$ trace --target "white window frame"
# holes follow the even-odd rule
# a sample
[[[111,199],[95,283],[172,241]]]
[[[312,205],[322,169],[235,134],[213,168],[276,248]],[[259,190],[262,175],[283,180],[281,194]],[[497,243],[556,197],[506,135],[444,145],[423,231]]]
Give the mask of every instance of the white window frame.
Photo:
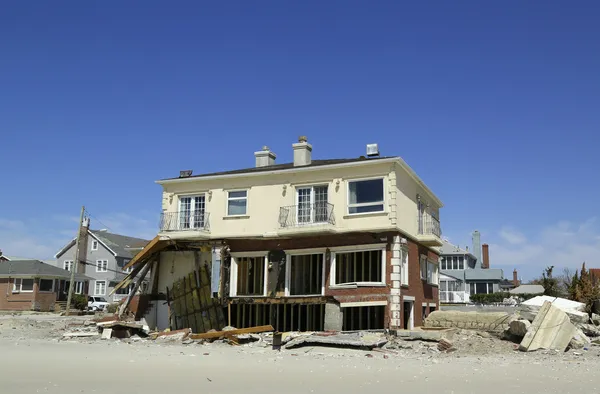
[[[63,269],[68,270],[66,271],[71,271],[71,269],[73,266],[74,261],[72,260],[67,260],[63,261]],[[68,268],[67,269],[67,264],[70,267]]]
[[[387,266],[386,244],[377,244],[375,245],[361,245],[330,248],[331,256],[330,283],[330,288],[334,289],[337,288],[346,288],[349,286],[363,287],[386,286],[386,264]],[[382,281],[378,282],[359,282],[339,283],[335,283],[335,278],[337,254],[359,252],[376,251],[381,250],[382,254],[381,269]]]
[[[300,185],[295,186],[295,205],[296,225],[308,225],[323,224],[323,221],[316,221],[315,198],[315,188],[323,187],[326,188],[327,196],[327,201],[324,202],[328,205],[329,201],[329,183],[320,183],[322,184]],[[310,189],[310,213],[311,217],[309,222],[300,222],[300,190],[306,190]],[[327,217],[325,223],[329,218]],[[326,205],[325,209],[327,209],[327,205]]]
[[[32,278],[15,278],[13,282],[13,293],[32,293],[35,286],[35,280]],[[31,280],[33,281],[32,288],[31,290],[23,290],[22,287],[22,281],[24,280]]]
[[[401,267],[400,265],[401,273],[401,286],[409,286],[409,252],[407,248],[401,248]]]
[[[428,284],[432,285],[439,286],[439,268],[438,263],[430,259],[425,255],[420,255],[420,274],[421,280],[426,282]]]
[[[259,297],[264,297],[267,295],[268,269],[268,252],[264,251],[258,252],[247,252],[231,253],[230,281],[230,297],[246,298]],[[264,257],[264,286],[262,295],[237,295],[237,286],[238,266],[237,259],[245,257]]]
[[[326,258],[326,248],[319,248],[315,249],[286,250],[286,261],[285,284],[285,297],[320,297],[325,295],[325,278],[327,261]],[[290,291],[291,281],[291,272],[292,256],[312,255],[315,254],[322,254],[323,258],[322,276],[321,287],[321,294],[297,295],[291,295]]]
[[[242,217],[249,216],[249,206],[248,202],[249,190],[247,189],[238,189],[234,190],[227,190],[226,207],[226,217]],[[229,214],[229,201],[241,201],[245,201],[245,214]],[[234,193],[236,192],[246,192],[245,197],[230,197],[230,193]]]
[[[107,288],[106,287],[107,285],[106,280],[96,280],[94,284],[94,296],[105,296]],[[102,293],[98,293],[97,290],[97,286],[100,282],[101,283],[104,285],[104,292]]]
[[[91,249],[91,251],[97,251],[99,247],[99,242],[96,240],[92,240]]]
[[[427,256],[425,255],[420,255],[419,265],[420,273],[420,278],[422,281],[426,281],[427,279]]]
[[[373,177],[371,178],[348,179],[346,189],[346,202],[347,207],[346,211],[349,216],[370,215],[368,214],[386,213],[386,177]],[[375,180],[382,180],[383,196],[383,200],[380,202],[358,203],[350,204],[350,187],[351,183],[354,183],[368,181],[372,181]],[[382,205],[383,207],[381,211],[377,211],[354,213],[350,213],[350,208],[355,207],[360,207],[373,206],[376,205]]]
[[[42,293],[53,293],[55,290],[56,285],[55,284],[56,281],[54,279],[46,278],[40,278],[38,284],[38,291]],[[51,290],[47,291],[41,290],[41,281],[43,280],[47,280],[52,281],[52,286]]]
[[[83,282],[79,281],[76,281],[75,285],[75,289],[74,290],[75,294],[82,294],[83,292]]]
[[[177,228],[180,230],[187,230],[200,229],[207,226],[208,219],[207,200],[207,193],[195,193],[193,194],[181,194],[177,196],[178,200],[177,205]],[[182,198],[191,198],[190,204],[189,219],[189,227],[183,227],[182,214],[183,211],[182,206]],[[196,198],[204,198],[204,209],[201,214],[198,215],[202,217],[202,226],[196,226]]]
[[[103,273],[108,272],[108,260],[104,259],[100,259],[102,260],[96,260],[96,272],[99,273]],[[102,267],[102,263],[104,263],[104,268],[100,268]]]

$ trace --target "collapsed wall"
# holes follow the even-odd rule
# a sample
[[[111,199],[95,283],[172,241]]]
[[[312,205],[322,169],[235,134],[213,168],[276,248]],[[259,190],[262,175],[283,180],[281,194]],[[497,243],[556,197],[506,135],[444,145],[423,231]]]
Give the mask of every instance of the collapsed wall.
[[[510,314],[503,312],[481,312],[475,311],[471,312],[451,311],[434,311],[425,319],[424,326],[434,328],[444,327],[445,328],[456,328],[494,332],[502,332],[508,328],[510,323],[519,317],[514,314]]]

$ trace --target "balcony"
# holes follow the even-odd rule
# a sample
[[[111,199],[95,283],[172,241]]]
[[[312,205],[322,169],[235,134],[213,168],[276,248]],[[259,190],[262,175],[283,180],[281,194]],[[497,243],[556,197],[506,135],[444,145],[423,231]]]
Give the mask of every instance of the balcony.
[[[210,232],[209,219],[209,213],[204,211],[197,212],[183,211],[178,211],[176,212],[163,212],[161,215],[159,231],[162,232],[193,231],[200,232]]]
[[[332,203],[303,204],[283,207],[280,208],[279,219],[279,224],[280,230],[286,230],[292,232],[306,232],[310,233],[328,231],[333,231],[335,224],[335,217]]]
[[[470,294],[463,291],[439,291],[439,299],[440,303],[449,303],[466,304],[470,302]]]
[[[418,238],[421,243],[427,246],[438,247],[443,245],[441,238],[441,227],[439,219],[429,214],[424,214],[417,219],[418,225]]]

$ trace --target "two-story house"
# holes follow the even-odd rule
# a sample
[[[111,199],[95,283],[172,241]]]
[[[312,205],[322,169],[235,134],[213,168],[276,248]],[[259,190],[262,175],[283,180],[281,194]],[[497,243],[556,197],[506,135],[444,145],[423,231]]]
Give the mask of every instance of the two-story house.
[[[293,163],[275,164],[276,155],[266,147],[255,153],[255,167],[193,176],[190,171],[182,171],[179,177],[157,181],[163,188],[162,213],[159,235],[132,263],[134,267],[154,251],[162,250],[154,260],[152,293],[166,295],[167,303],[184,291],[172,287],[173,282],[192,273],[200,267],[210,267],[212,261],[213,295],[219,294],[225,305],[228,324],[239,328],[270,323],[279,331],[300,330],[347,330],[393,328],[411,328],[422,324],[424,316],[438,307],[438,247],[442,246],[439,213],[442,203],[409,166],[399,157],[380,157],[377,152],[366,157],[346,159],[312,160],[312,147],[304,136],[293,147]],[[221,250],[220,266],[215,264],[215,248]],[[191,297],[185,309],[193,310]],[[367,153],[377,147],[370,145]]]
[[[489,246],[480,242],[480,232],[474,230],[472,240],[472,250],[461,248],[445,240],[440,250],[440,303],[470,303],[470,296],[474,294],[486,294],[499,292],[504,282],[503,270],[490,268],[489,255]]]
[[[142,239],[110,233],[106,230],[91,230],[84,228],[80,243],[80,264],[75,266],[76,272],[84,274],[91,278],[88,295],[93,296],[104,297],[109,302],[118,302],[129,293],[130,287],[124,288],[111,295],[112,289],[131,271],[124,266],[150,241]],[[55,263],[57,267],[70,271],[73,267],[75,259],[76,243],[76,237],[55,254]],[[76,282],[75,293],[82,293],[83,283]],[[86,221],[86,226],[89,226],[89,221]],[[64,291],[68,291],[68,285]]]

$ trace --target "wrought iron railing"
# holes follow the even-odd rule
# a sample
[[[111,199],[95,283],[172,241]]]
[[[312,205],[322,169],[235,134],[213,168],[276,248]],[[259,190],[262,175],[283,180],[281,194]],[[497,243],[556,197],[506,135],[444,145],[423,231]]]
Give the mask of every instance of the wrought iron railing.
[[[428,214],[420,216],[417,220],[418,220],[418,230],[420,235],[434,235],[440,238],[442,234],[440,222],[437,218]]]
[[[175,212],[164,212],[161,214],[160,225],[160,231],[210,231],[209,220],[209,213],[204,211],[195,212],[185,211],[179,211]]]
[[[279,223],[281,228],[287,228],[305,226],[320,224],[326,224],[335,225],[335,220],[333,208],[333,205],[329,203],[316,203],[314,204],[304,204],[282,207],[280,208]]]

